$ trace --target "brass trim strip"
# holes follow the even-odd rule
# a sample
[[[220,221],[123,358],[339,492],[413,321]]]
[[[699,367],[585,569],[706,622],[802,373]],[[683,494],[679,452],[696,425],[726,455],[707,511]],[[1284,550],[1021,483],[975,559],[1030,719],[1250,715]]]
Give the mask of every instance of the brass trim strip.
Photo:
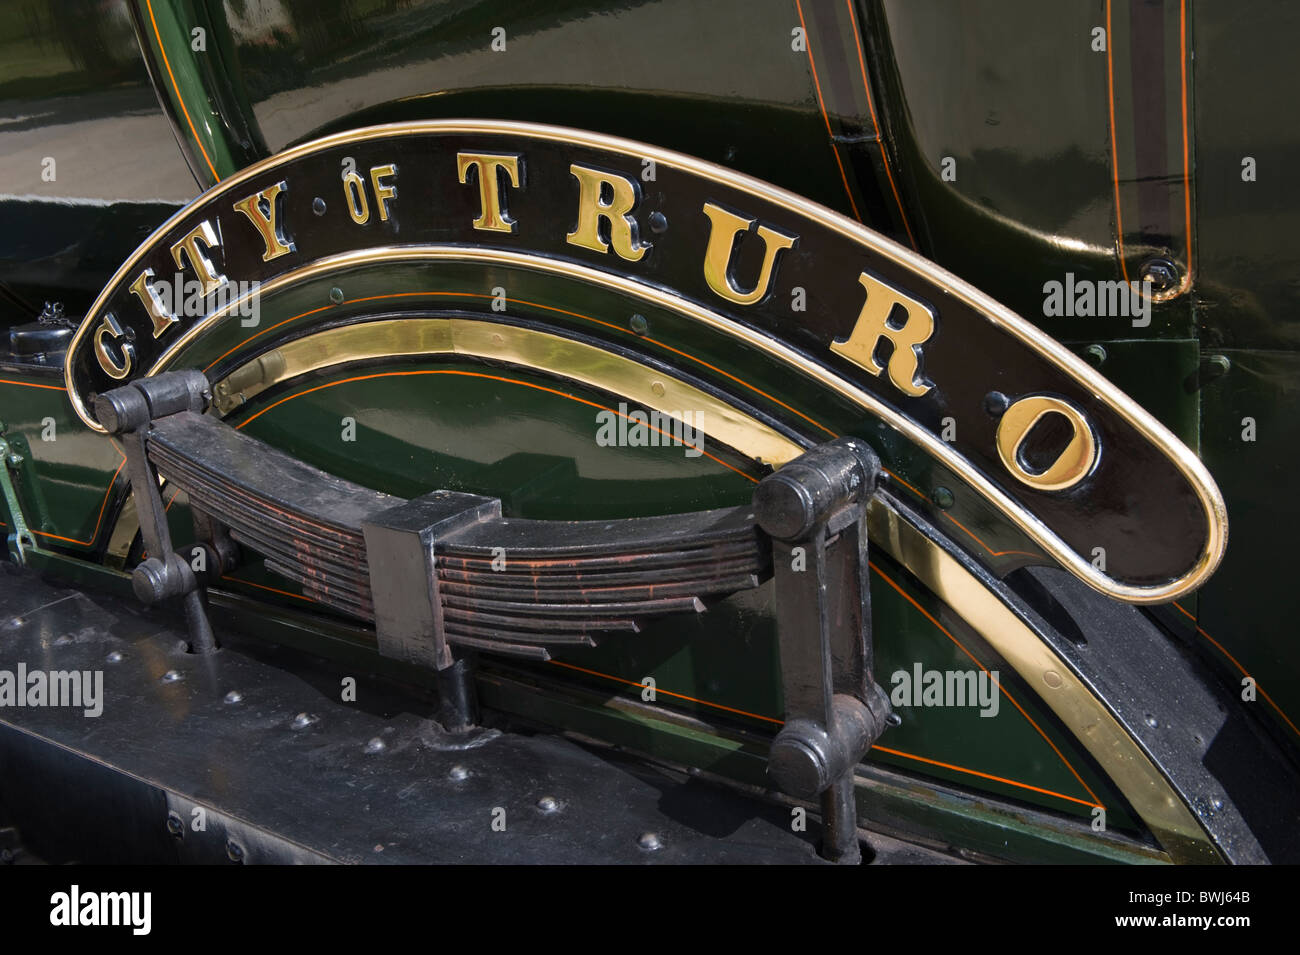
[[[704,391],[643,364],[592,345],[529,328],[484,321],[456,318],[412,318],[372,321],[324,330],[289,342],[239,367],[215,386],[219,410],[226,411],[281,382],[323,368],[351,362],[390,357],[450,354],[499,360],[527,368],[541,369],[627,399],[641,406],[665,414],[691,412],[695,426],[729,447],[745,447],[747,456],[777,468],[805,451],[799,444]]]
[[[384,258],[454,258],[512,264],[568,275],[638,296],[697,319],[761,349],[823,383],[889,423],[959,475],[1067,569],[1102,593],[1134,603],[1164,603],[1192,591],[1215,570],[1227,545],[1227,514],[1222,495],[1201,461],[1150,414],[1067,349],[970,284],[893,241],[794,193],[702,160],[634,141],[565,127],[491,120],[441,120],[376,126],[332,135],[301,145],[250,166],[212,188],[167,221],[126,260],[96,300],[69,345],[65,376],[74,410],[92,428],[102,430],[81,402],[72,380],[72,362],[100,310],[150,246],[193,210],[256,176],[301,157],[339,145],[403,136],[435,134],[504,134],[612,151],[665,165],[752,194],[819,223],[912,272],[924,276],[1044,357],[1111,407],[1172,460],[1197,493],[1207,519],[1207,545],[1194,567],[1181,577],[1161,585],[1142,587],[1122,584],[1101,573],[939,439],[867,393],[826,370],[784,344],[665,291],[627,278],[568,263],[550,262],[536,256],[484,248],[427,247],[379,248],[336,255],[263,284],[264,293],[294,274],[305,278],[324,269],[342,268]],[[162,356],[150,373],[160,370],[177,347],[219,318],[219,312],[197,324]]]
[[[869,539],[960,615],[1026,682],[1096,759],[1175,862],[1200,863],[1223,861],[1211,841],[1158,769],[1108,709],[1041,638],[958,561],[913,526],[879,496],[869,507]],[[296,340],[239,367],[215,386],[243,380],[242,394],[248,399],[273,385],[316,370],[358,360],[391,355],[460,354],[489,357],[593,385],[640,402],[647,398],[646,405],[663,411],[680,395],[695,401],[722,403],[689,385],[632,360],[544,332],[483,321],[460,319],[400,319],[370,322],[330,329]],[[783,464],[803,449],[761,423],[729,406],[730,415],[712,414],[701,430],[751,458]],[[586,365],[592,351],[609,360]],[[652,382],[664,384],[664,396],[654,395]]]
[[[986,642],[1004,658],[1074,734],[1100,764],[1176,863],[1218,863],[1224,860],[1185,804],[1137,743],[1100,699],[1074,675],[1067,663],[992,592],[954,558],[888,506],[871,507],[868,515],[870,543],[887,552],[946,604],[957,611]]]
[[[379,262],[420,261],[461,261],[501,265],[560,275],[640,299],[692,319],[754,347],[879,417],[957,474],[1064,567],[1099,592],[1134,603],[1163,603],[1194,589],[1214,568],[1221,553],[1204,552],[1196,567],[1181,578],[1159,586],[1141,587],[1119,583],[1101,572],[1065,544],[1052,530],[1024,509],[945,442],[883,402],[785,344],[657,286],[561,260],[496,249],[453,246],[387,246],[341,253],[285,273],[262,284],[258,294],[266,295],[297,282]],[[168,368],[181,351],[225,315],[241,306],[241,297],[192,326],[160,356],[148,374],[156,374]]]

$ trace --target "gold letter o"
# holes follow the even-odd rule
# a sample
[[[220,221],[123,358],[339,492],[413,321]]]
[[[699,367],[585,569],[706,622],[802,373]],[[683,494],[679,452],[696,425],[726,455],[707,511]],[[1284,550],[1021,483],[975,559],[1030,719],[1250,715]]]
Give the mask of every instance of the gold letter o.
[[[1068,489],[1081,481],[1092,469],[1097,459],[1097,445],[1091,427],[1081,411],[1063,400],[1043,395],[1023,397],[1010,405],[1001,417],[996,434],[997,449],[1002,463],[1019,481],[1036,489],[1054,491]],[[1073,429],[1073,436],[1055,462],[1041,473],[1035,474],[1024,467],[1019,458],[1021,444],[1041,419],[1051,413],[1059,413],[1069,421]]]

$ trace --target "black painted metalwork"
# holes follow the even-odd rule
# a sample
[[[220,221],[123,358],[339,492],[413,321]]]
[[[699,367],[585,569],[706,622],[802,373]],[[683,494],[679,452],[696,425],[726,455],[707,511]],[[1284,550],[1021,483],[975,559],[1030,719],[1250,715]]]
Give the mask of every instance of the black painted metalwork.
[[[770,748],[768,772],[785,792],[806,799],[820,796],[824,829],[821,854],[835,862],[860,863],[853,770],[885,728],[890,711],[888,698],[872,678],[873,653],[868,578],[866,514],[881,468],[875,453],[860,440],[843,438],[811,450],[763,480],[754,494],[754,509],[761,527],[772,536],[774,570],[777,584],[777,615],[786,723]]]

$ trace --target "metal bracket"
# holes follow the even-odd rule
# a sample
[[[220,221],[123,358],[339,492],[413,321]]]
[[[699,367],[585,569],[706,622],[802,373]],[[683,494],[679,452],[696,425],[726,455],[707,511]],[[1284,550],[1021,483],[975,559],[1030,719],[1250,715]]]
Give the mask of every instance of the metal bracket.
[[[441,539],[471,525],[502,516],[500,500],[467,493],[439,490],[390,508],[362,522],[377,637],[381,655],[437,670],[440,678],[441,721],[448,730],[463,730],[477,722],[472,673],[467,659],[454,660],[446,636],[434,554]]]
[[[26,550],[36,548],[35,541],[27,525],[18,496],[9,472],[11,467],[16,469],[19,462],[11,462],[11,455],[17,454],[12,449],[9,440],[0,434],[0,486],[10,518],[10,532],[7,537],[8,553],[19,566],[26,564]]]
[[[158,475],[147,455],[146,438],[153,420],[183,411],[205,412],[211,399],[210,384],[200,371],[186,371],[139,380],[95,397],[94,414],[109,434],[121,438],[144,543],[149,556],[136,567],[132,575],[133,588],[138,598],[147,605],[179,596],[182,600],[190,636],[190,652],[209,653],[218,648],[208,619],[201,585],[189,563],[174,551],[159,488]]]
[[[866,508],[875,490],[881,464],[873,451],[860,440],[845,437],[813,449],[762,480],[752,499],[759,526],[772,538],[778,632],[786,721],[769,752],[768,772],[785,793],[808,800],[820,795],[824,829],[821,853],[831,861],[854,864],[860,861],[853,770],[885,728],[891,712],[887,696],[874,681],[867,552]]]

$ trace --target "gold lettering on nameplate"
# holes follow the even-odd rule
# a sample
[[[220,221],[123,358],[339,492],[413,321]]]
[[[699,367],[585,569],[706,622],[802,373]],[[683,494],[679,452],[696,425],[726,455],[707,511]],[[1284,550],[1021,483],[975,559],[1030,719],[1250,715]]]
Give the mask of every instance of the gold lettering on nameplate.
[[[638,225],[631,213],[639,201],[639,187],[635,180],[571,163],[570,170],[579,183],[579,208],[576,228],[566,236],[568,243],[600,252],[607,252],[611,246],[620,257],[629,261],[639,261],[650,247],[650,243],[642,243],[638,236]],[[602,235],[601,221],[608,224],[608,239]],[[610,195],[606,202],[606,191]]]
[[[394,164],[387,164],[370,168],[370,177],[380,215],[381,222],[389,219],[388,201],[397,196],[397,190],[394,184],[383,182],[381,177],[394,177],[398,171]]]
[[[287,182],[281,181],[273,185],[237,201],[233,205],[234,210],[244,214],[257,229],[265,245],[265,251],[262,257],[265,263],[295,250],[294,242],[286,240],[281,229],[278,217],[279,211],[277,201],[282,192],[287,191]]]
[[[764,225],[758,225],[757,234],[764,244],[764,255],[757,282],[751,291],[745,292],[737,287],[730,273],[730,267],[738,236],[747,233],[758,220],[742,218],[713,203],[705,203],[703,211],[712,224],[705,255],[704,274],[709,287],[723,298],[741,305],[754,305],[765,299],[769,293],[776,264],[781,253],[793,247],[798,238]]]
[[[210,220],[204,220],[189,233],[171,246],[171,252],[178,268],[185,268],[182,255],[188,258],[191,267],[199,277],[202,295],[206,297],[218,288],[226,284],[228,280],[225,276],[217,272],[215,266],[206,254],[206,250],[220,246],[220,240]]]
[[[930,391],[933,385],[921,376],[921,347],[933,334],[936,323],[934,311],[930,306],[863,272],[858,279],[867,294],[866,301],[848,339],[832,341],[830,349],[877,377],[887,369],[889,379],[894,386],[909,396],[918,397]],[[876,361],[875,354],[882,339],[890,340],[893,348],[884,368]],[[898,307],[906,314],[901,324],[893,325],[888,321]]]
[[[1021,482],[1039,490],[1058,491],[1073,487],[1091,471],[1097,459],[1097,445],[1091,427],[1081,411],[1066,401],[1046,395],[1030,395],[1013,402],[1001,416],[996,434],[998,452],[1004,466]],[[1043,418],[1051,414],[1059,414],[1068,421],[1072,429],[1072,437],[1053,463],[1041,472],[1030,471],[1022,459],[1021,449],[1025,440]]]
[[[364,225],[369,221],[370,213],[368,200],[366,196],[365,181],[354,171],[349,171],[342,177],[345,200],[350,216],[357,225]]]
[[[115,340],[123,339],[125,333],[112,313],[108,312],[104,314],[93,335],[93,350],[99,365],[107,375],[116,380],[121,380],[128,376],[135,362],[135,347],[128,341],[124,341],[119,345],[122,357],[120,362],[114,359],[105,340],[109,335]]]
[[[509,216],[500,193],[500,173],[504,172],[513,188],[521,188],[521,156],[517,154],[457,153],[457,166],[459,183],[467,184],[469,171],[473,169],[476,173],[480,199],[480,214],[473,222],[473,227],[478,230],[511,233],[517,230],[517,222]]]
[[[152,321],[153,337],[158,338],[173,324],[178,321],[177,315],[171,312],[159,293],[153,286],[150,280],[155,276],[152,268],[146,268],[130,286],[130,291],[137,296],[144,306]]]

